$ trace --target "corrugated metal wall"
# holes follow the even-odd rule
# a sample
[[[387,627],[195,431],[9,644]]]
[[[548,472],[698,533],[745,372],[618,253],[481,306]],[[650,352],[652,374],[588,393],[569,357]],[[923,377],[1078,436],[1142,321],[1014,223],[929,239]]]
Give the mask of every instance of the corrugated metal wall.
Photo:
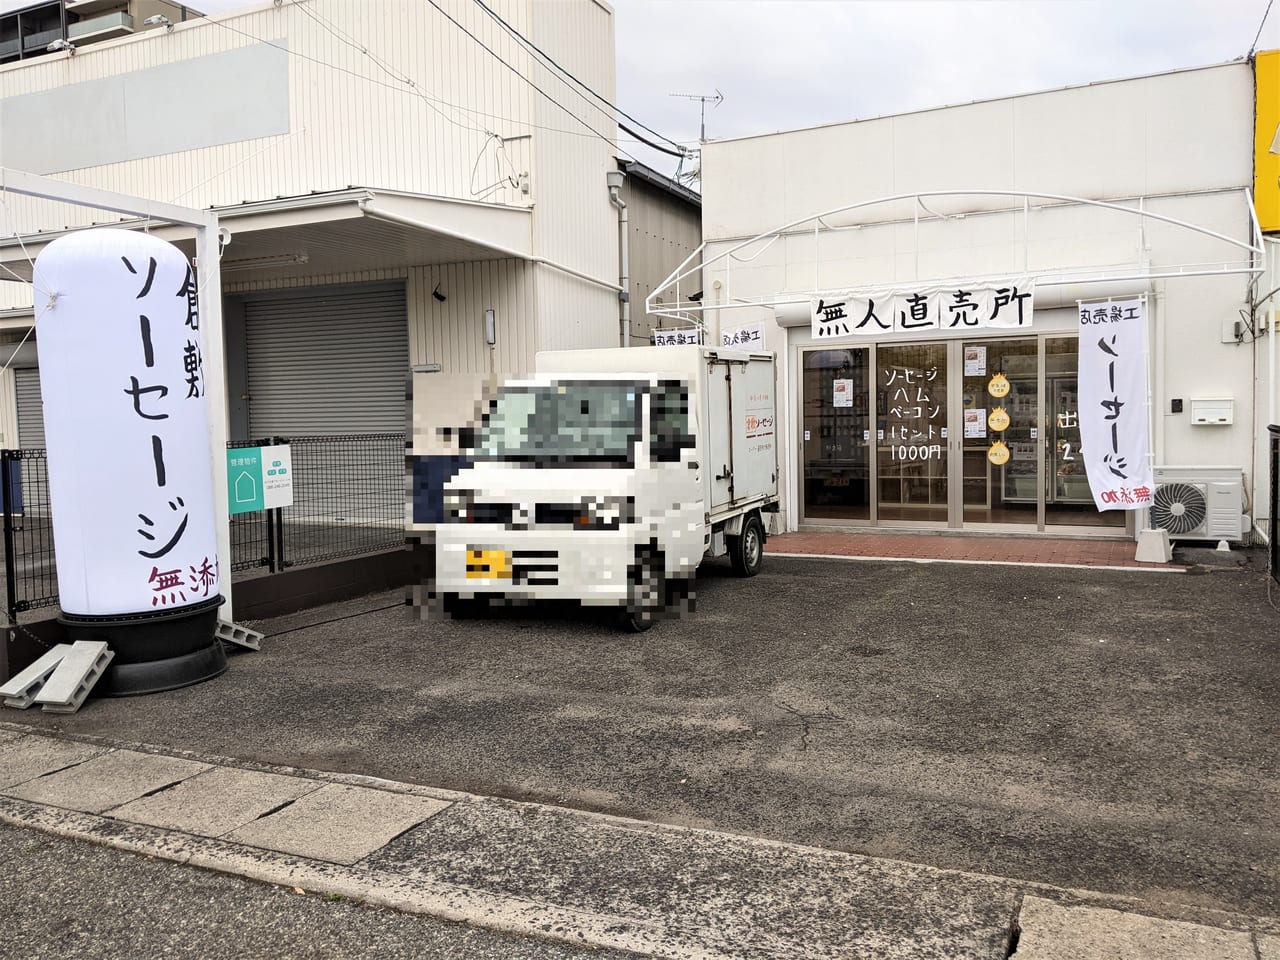
[[[421,267],[410,270],[408,288],[410,358],[413,364],[439,363],[444,370],[455,373],[486,374],[489,370],[489,348],[485,341],[484,310],[495,309],[498,338],[493,352],[494,366],[499,373],[526,372],[532,369],[533,354],[537,348],[534,335],[535,297],[532,266],[518,259]],[[438,287],[445,300],[437,301],[431,294]]]
[[[536,285],[538,308],[538,350],[616,347],[620,342],[617,292],[593,285],[566,274],[543,267],[537,271]]]
[[[630,234],[629,238],[631,310],[630,314],[632,343],[637,344],[648,342],[656,319],[645,314],[645,300],[697,247],[701,240],[701,209],[634,177],[628,177],[623,195],[628,207]],[[693,277],[687,290],[693,293],[698,287],[699,281]]]

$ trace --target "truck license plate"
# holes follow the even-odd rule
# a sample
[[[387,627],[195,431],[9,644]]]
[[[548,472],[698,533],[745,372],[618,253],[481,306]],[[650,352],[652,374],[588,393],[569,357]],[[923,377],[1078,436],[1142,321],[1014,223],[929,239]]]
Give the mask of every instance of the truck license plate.
[[[468,549],[466,563],[466,578],[471,579],[511,579],[512,575],[511,566],[511,557],[508,551],[482,549]]]

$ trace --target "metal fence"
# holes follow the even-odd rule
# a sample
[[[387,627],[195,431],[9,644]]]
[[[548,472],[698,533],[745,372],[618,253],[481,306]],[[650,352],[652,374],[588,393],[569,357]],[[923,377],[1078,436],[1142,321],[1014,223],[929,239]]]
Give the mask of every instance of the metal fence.
[[[292,506],[233,515],[230,519],[232,579],[273,573],[287,568],[401,548],[405,541],[404,434],[403,433],[276,438],[228,443],[229,449],[290,443],[294,481]],[[10,622],[16,622],[18,613],[57,605],[58,597],[45,450],[0,450],[0,494],[2,498],[7,610]]]
[[[47,463],[44,449],[0,451],[0,499],[3,509],[3,532],[8,611],[10,622],[15,622],[18,612],[57,605],[57,583],[48,487]]]

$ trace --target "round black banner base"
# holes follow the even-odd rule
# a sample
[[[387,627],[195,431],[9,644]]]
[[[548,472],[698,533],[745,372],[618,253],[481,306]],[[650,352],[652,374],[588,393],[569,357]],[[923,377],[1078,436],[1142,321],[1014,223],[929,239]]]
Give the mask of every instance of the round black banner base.
[[[70,640],[105,641],[114,653],[113,661],[93,690],[95,695],[119,697],[155,693],[187,686],[217,677],[229,668],[220,640],[215,639],[218,608],[224,600],[219,596],[205,602],[176,610],[107,617],[83,616],[64,613],[59,619],[65,626]]]

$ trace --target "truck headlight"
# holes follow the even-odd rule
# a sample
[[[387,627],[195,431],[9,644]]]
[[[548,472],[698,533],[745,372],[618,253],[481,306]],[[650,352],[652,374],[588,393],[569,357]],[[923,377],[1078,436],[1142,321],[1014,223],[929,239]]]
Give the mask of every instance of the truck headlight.
[[[446,491],[443,499],[444,515],[447,522],[469,522],[473,498],[471,491]]]
[[[574,519],[574,529],[609,530],[618,529],[621,524],[634,522],[634,499],[630,497],[587,497],[582,501],[577,515]]]

